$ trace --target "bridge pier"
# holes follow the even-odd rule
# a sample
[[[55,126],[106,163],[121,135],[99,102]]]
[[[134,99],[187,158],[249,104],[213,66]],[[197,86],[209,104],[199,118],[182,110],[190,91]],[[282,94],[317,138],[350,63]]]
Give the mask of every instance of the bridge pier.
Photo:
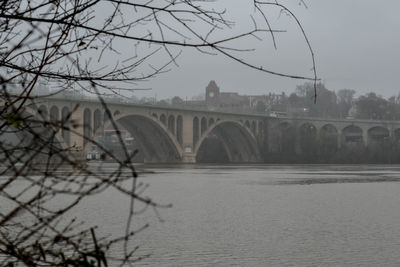
[[[299,155],[303,152],[301,148],[301,144],[299,128],[297,126],[296,128],[295,143],[294,142],[295,146],[295,150],[295,154]]]
[[[367,147],[368,145],[369,140],[368,139],[368,130],[362,129],[362,138],[364,147]]]
[[[193,153],[183,153],[182,159],[182,163],[196,163],[196,155]]]
[[[83,109],[80,107],[78,107],[77,110],[72,113],[71,116],[70,120],[71,122],[69,127],[71,128],[70,133],[70,137],[71,155],[81,158],[84,152],[84,134],[83,113]],[[86,155],[82,157],[86,158]]]

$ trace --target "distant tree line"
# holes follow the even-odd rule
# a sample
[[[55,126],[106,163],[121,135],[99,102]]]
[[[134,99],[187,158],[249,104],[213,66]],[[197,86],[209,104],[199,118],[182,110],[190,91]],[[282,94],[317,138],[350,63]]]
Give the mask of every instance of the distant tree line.
[[[271,113],[282,113],[291,116],[321,117],[326,118],[380,120],[400,120],[400,94],[387,99],[379,95],[375,92],[370,92],[361,96],[355,97],[356,91],[352,89],[341,89],[335,92],[326,88],[324,83],[305,82],[304,84],[296,86],[295,91],[288,95],[284,93],[280,95],[273,94],[254,96],[239,95],[242,97],[247,97],[251,100],[255,100],[253,104],[246,106],[241,105],[235,108],[237,112],[254,112],[260,114]],[[156,97],[144,97],[140,98],[133,96],[129,98],[130,102],[141,104],[153,104],[162,106],[179,105],[193,106],[191,102],[188,103],[177,96],[172,99],[156,99]],[[203,101],[204,105],[197,105],[196,108],[208,108],[203,94],[190,98],[193,100]],[[315,102],[315,89],[317,92],[317,98]],[[176,97],[179,101],[173,101]]]
[[[341,89],[336,92],[327,89],[323,83],[317,83],[317,93],[318,97],[316,103],[314,103],[314,84],[310,83],[305,83],[302,85],[298,85],[293,93],[289,95],[285,105],[288,112],[295,110],[301,110],[304,112],[304,116],[317,117],[342,118],[368,119],[377,120],[400,120],[400,96],[392,96],[388,100],[374,92],[368,93],[355,98],[356,91],[351,89]]]

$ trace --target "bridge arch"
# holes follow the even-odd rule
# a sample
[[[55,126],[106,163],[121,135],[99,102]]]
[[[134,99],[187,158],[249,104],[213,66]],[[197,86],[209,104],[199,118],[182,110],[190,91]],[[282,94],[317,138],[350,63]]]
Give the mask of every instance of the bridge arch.
[[[357,126],[353,125],[350,125],[342,129],[342,144],[344,147],[349,146],[361,146],[364,144],[363,139],[363,132],[361,128]]]
[[[388,162],[391,155],[392,148],[393,149],[389,131],[386,127],[379,126],[375,126],[368,129],[367,134],[367,143],[366,145],[369,158],[367,159],[373,162]]]
[[[102,123],[101,112],[99,109],[96,109],[93,114],[93,134],[95,134],[97,130],[101,127]]]
[[[105,124],[110,118],[109,114],[106,109],[103,114],[103,124]],[[110,112],[111,114],[111,111]]]
[[[389,130],[386,128],[381,126],[378,126],[368,129],[368,137],[367,139],[368,143],[367,145],[369,146],[380,145],[380,146],[384,144],[386,142],[388,142],[389,136]]]
[[[50,162],[59,163],[69,157],[66,144],[61,135],[58,113],[58,107],[52,106],[53,114],[49,114],[46,105],[41,105],[38,109],[36,105],[32,104],[18,112],[18,116],[27,124],[23,127],[17,127],[12,124],[5,124],[3,132],[0,138],[3,146],[11,148],[17,146],[25,149],[20,150],[10,151],[10,158],[17,157],[28,157],[33,156],[34,158],[33,162],[40,164],[50,161]],[[50,119],[56,125],[49,124]],[[31,118],[36,115],[36,119]],[[40,139],[36,137],[40,135]],[[4,112],[7,113],[8,109]]]
[[[207,154],[214,152],[208,149],[211,148],[217,151],[223,151],[219,159],[222,162],[257,162],[261,161],[260,153],[254,137],[251,132],[240,123],[235,121],[228,121],[220,120],[212,125],[212,127],[208,128],[200,138],[200,139],[195,147],[194,152],[196,156],[196,162],[207,162]]]
[[[182,157],[182,150],[178,141],[170,131],[166,125],[151,115],[127,114],[122,114],[114,117],[114,121],[123,126],[137,141],[140,151],[143,152],[145,162],[150,163],[180,162]],[[110,122],[105,126],[110,126],[111,122]]]
[[[168,120],[168,129],[174,136],[175,132],[175,117],[173,115],[169,115]]]
[[[201,122],[201,135],[205,134],[203,133],[206,132],[207,128],[207,119],[204,117],[202,117]]]
[[[166,115],[165,114],[161,114],[160,116],[160,120],[162,124],[167,125]]]
[[[62,128],[61,133],[63,139],[67,146],[71,145],[70,144],[70,131],[69,126],[70,128],[70,121],[69,123],[70,118],[69,118],[71,114],[70,113],[69,108],[65,106],[65,107],[62,108],[61,115]]]
[[[48,116],[48,111],[46,106],[44,105],[40,105],[40,106],[38,110],[38,116],[44,120],[47,120]]]

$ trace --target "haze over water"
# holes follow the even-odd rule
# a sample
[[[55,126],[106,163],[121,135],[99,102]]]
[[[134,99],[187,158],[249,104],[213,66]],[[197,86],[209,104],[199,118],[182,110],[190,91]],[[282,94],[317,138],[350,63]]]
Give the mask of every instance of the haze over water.
[[[135,227],[150,222],[150,227],[135,237],[134,245],[139,245],[138,256],[150,253],[151,257],[140,262],[137,266],[399,266],[400,262],[400,166],[332,165],[264,165],[222,166],[193,165],[189,166],[143,166],[145,172],[140,175],[141,181],[150,184],[147,194],[160,203],[173,203],[173,208],[159,210],[163,223],[159,219],[157,214],[150,209],[143,214],[135,217]],[[115,192],[105,192],[101,197],[88,200],[75,216],[101,222],[99,230],[111,234],[123,231],[130,203]]]

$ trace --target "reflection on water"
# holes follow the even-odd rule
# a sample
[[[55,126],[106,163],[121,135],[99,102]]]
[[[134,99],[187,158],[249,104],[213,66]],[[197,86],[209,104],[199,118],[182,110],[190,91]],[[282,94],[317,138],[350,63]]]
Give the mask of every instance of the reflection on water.
[[[264,166],[254,165],[232,166],[195,166],[185,165],[181,166],[139,166],[141,181],[150,184],[147,194],[160,203],[173,203],[173,208],[159,210],[163,223],[156,212],[149,210],[135,218],[135,228],[150,222],[150,228],[137,235],[133,245],[140,245],[137,255],[153,254],[150,258],[140,261],[139,266],[400,266],[400,260],[400,166],[348,166],[332,165]],[[77,217],[102,223],[99,230],[111,234],[123,232],[129,203],[115,192],[105,192],[101,198],[93,198],[87,201],[74,213]]]

